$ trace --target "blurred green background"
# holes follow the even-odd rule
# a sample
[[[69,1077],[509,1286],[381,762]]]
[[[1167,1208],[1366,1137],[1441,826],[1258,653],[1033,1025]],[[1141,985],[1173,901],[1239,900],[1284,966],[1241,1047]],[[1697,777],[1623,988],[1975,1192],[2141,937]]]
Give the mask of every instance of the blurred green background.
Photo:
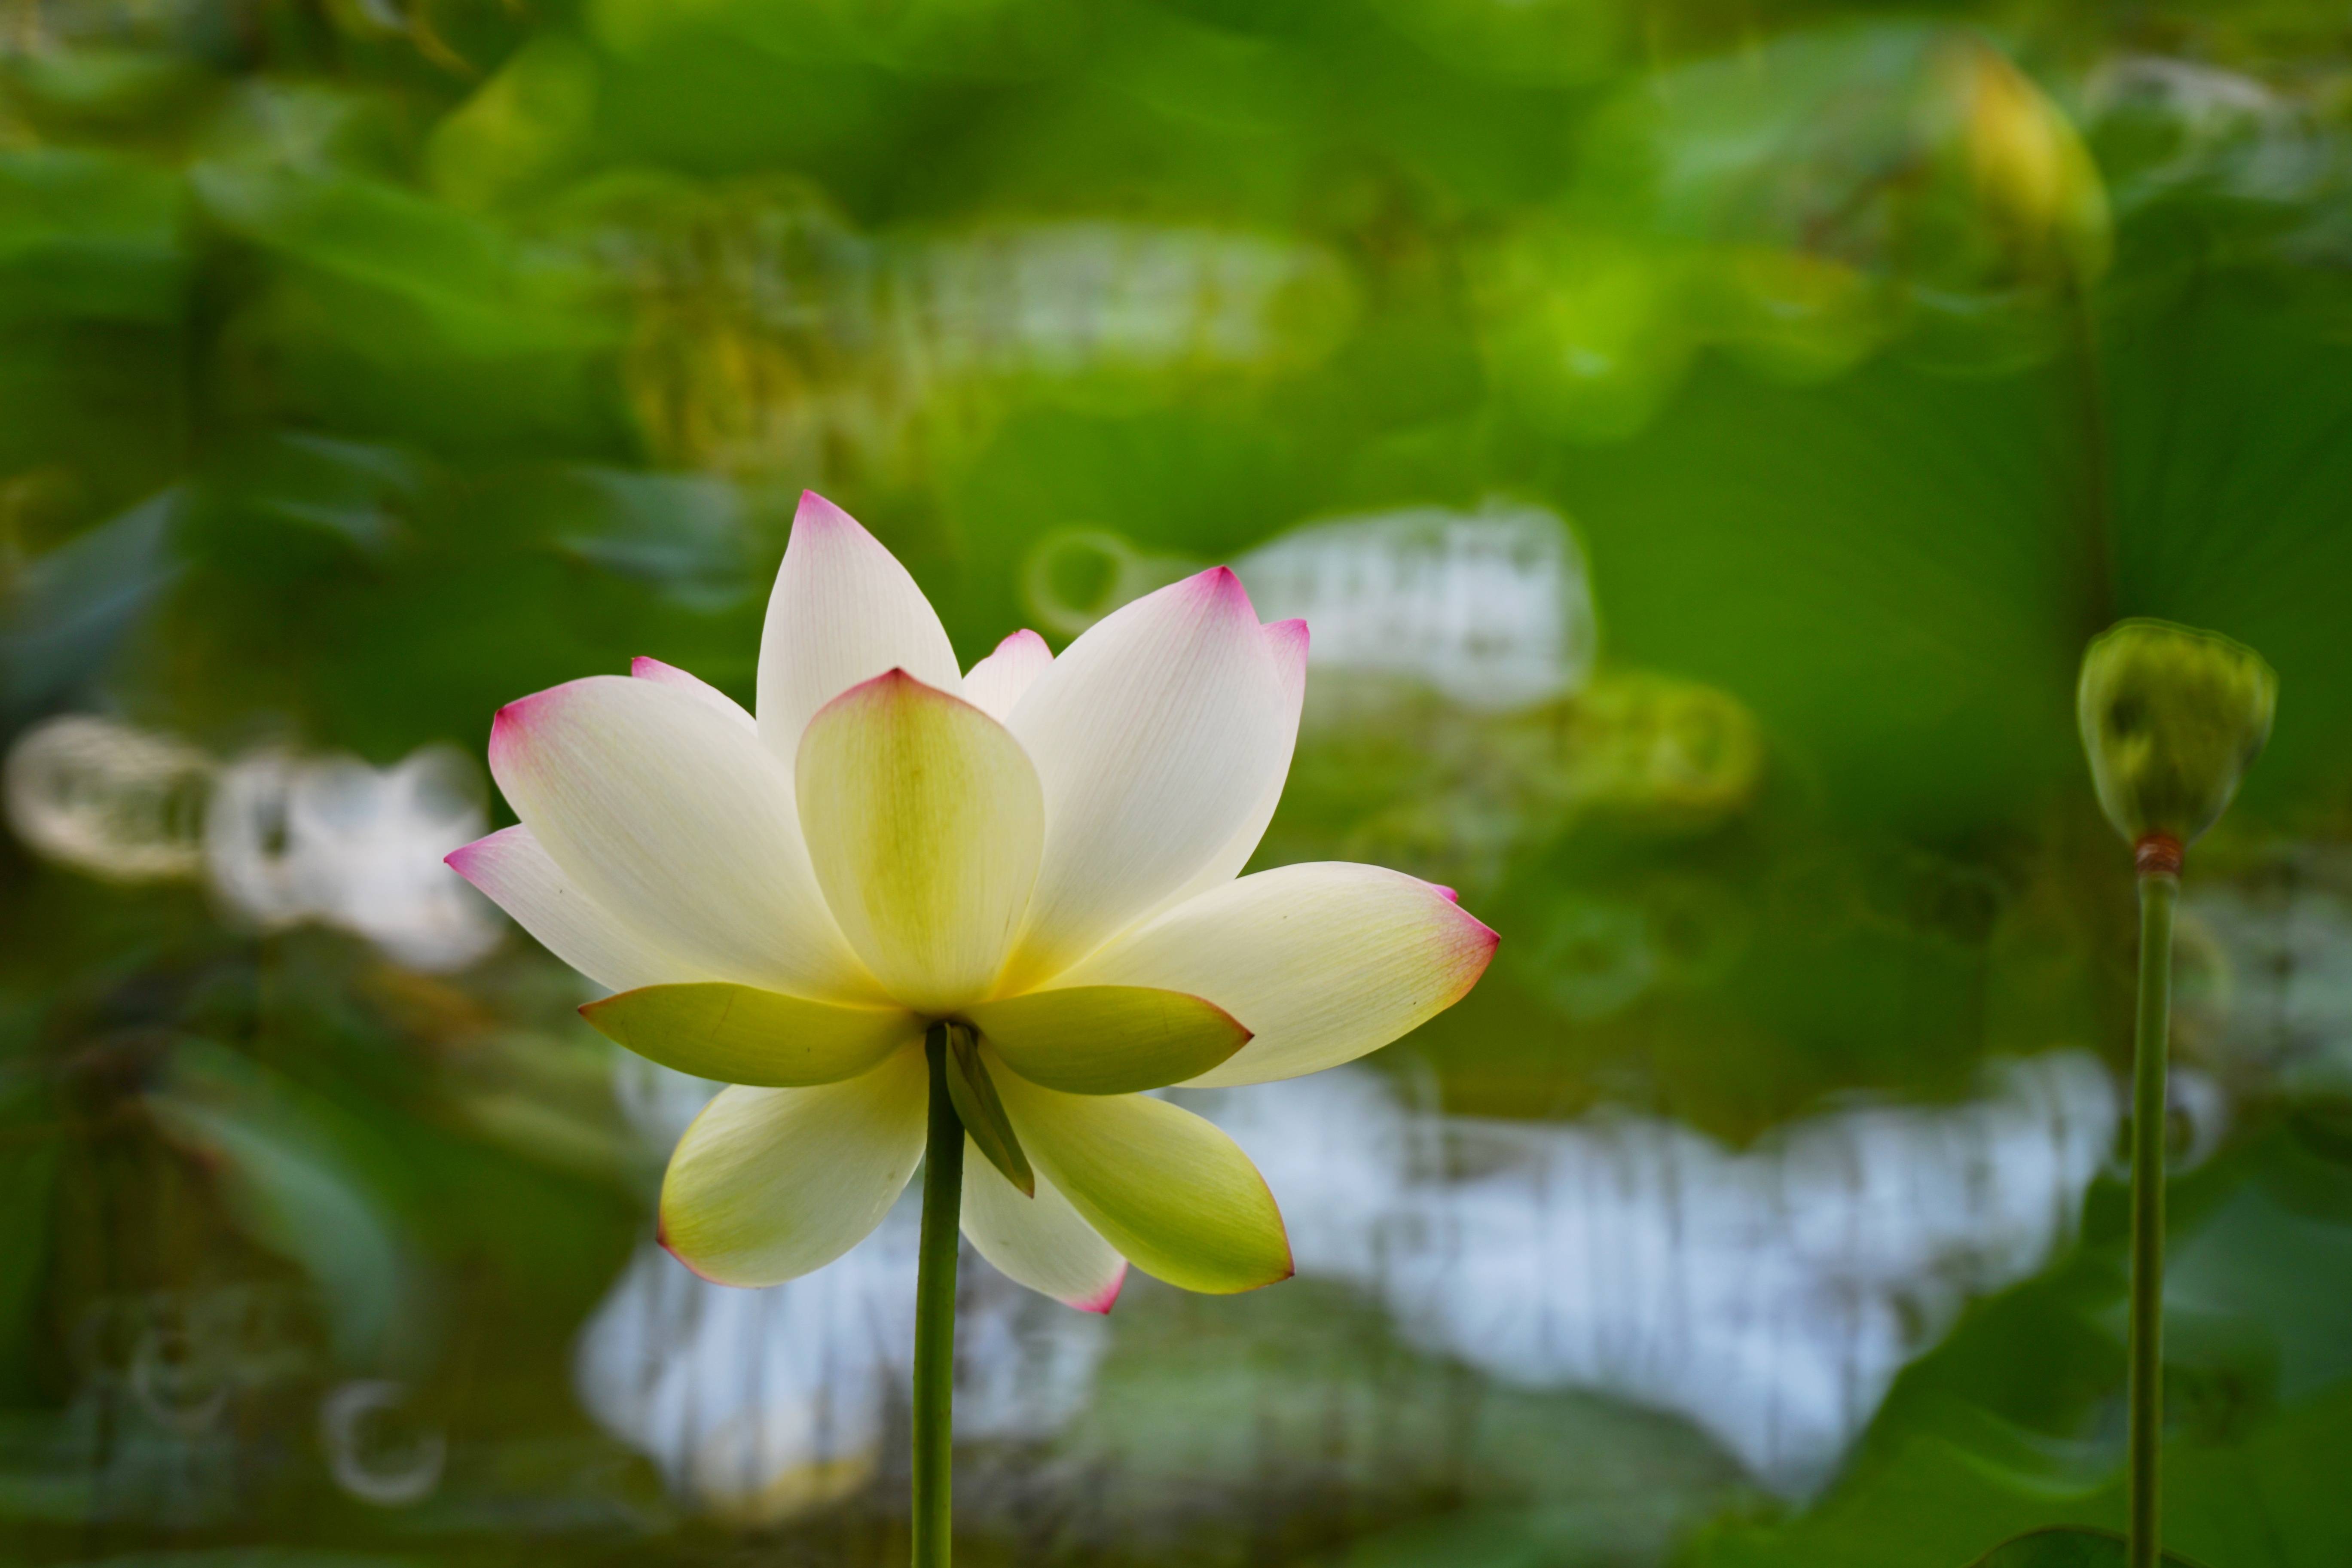
[[[437,863],[506,813],[478,761],[499,703],[646,653],[750,698],[761,605],[801,487],[842,502],[912,566],[969,662],[1023,623],[1060,640],[1197,563],[1234,559],[1265,614],[1307,613],[1317,653],[1292,787],[1258,861],[1374,859],[1453,883],[1505,944],[1469,1000],[1365,1066],[1248,1100],[1198,1096],[1264,1163],[1299,1242],[1300,1278],[1245,1299],[1190,1299],[1139,1281],[1100,1323],[967,1272],[959,1507],[971,1563],[1955,1568],[2032,1525],[2121,1521],[2124,1193],[2115,1155],[2133,956],[2128,858],[2091,802],[2071,702],[2084,640],[2126,613],[2186,620],[2255,644],[2281,674],[2277,732],[2231,818],[2191,856],[2182,925],[2168,1329],[2168,1543],[2218,1568],[2340,1568],[2352,1555],[2352,23],[2307,0],[1917,6],[1682,0],[0,0],[0,1562],[369,1568],[401,1561],[884,1564],[904,1556],[908,1228],[776,1292],[702,1288],[646,1247],[665,1143],[706,1089],[622,1061],[572,1015],[583,988]]]

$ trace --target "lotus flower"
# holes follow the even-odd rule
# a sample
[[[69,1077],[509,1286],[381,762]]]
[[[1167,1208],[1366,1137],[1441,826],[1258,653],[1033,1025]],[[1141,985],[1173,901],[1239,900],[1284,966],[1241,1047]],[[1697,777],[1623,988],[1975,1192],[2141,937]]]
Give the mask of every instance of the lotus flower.
[[[641,658],[629,677],[589,676],[508,705],[495,718],[489,765],[521,822],[457,851],[448,861],[561,958],[615,993],[582,1009],[608,1036],[659,1063],[727,1083],[678,1144],[659,1201],[663,1244],[696,1272],[722,1283],[771,1284],[824,1266],[873,1230],[924,1155],[930,1034],[952,1042],[954,1104],[969,1134],[961,1226],[982,1257],[1020,1283],[1087,1310],[1108,1311],[1129,1263],[1192,1291],[1236,1292],[1288,1277],[1292,1260],[1276,1204],[1244,1154],[1207,1121],[1145,1092],[1168,1084],[1240,1085],[1314,1072],[1383,1046],[1459,998],[1485,970],[1497,938],[1439,886],[1365,864],[1296,864],[1238,878],[1274,812],[1293,749],[1307,672],[1304,622],[1262,625],[1231,570],[1212,569],[1124,606],[1055,657],[1035,632],[1017,632],[968,671],[904,567],[846,514],[813,494],[803,497],[766,617],[754,716],[688,674]]]

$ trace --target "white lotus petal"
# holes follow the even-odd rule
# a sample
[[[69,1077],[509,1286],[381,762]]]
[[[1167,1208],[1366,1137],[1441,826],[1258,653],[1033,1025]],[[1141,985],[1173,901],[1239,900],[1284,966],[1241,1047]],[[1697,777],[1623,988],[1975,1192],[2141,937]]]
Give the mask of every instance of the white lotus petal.
[[[559,959],[604,988],[618,992],[651,984],[708,978],[691,963],[668,953],[656,936],[602,905],[572,885],[527,827],[518,824],[475,841],[445,857],[445,862],[481,891]]]
[[[796,766],[799,811],[819,885],[847,939],[891,996],[906,1006],[937,1016],[985,995],[1001,969],[1034,883],[1044,830],[1044,809],[1035,770],[1004,727],[971,705],[895,669],[853,688],[820,710],[805,730]]]
[[[1248,817],[1223,848],[1185,883],[1144,917],[1149,918],[1238,876],[1261,842],[1277,808],[1294,754],[1306,688],[1309,636],[1307,622],[1296,619],[1268,624],[1263,629],[1279,678],[1284,704],[1279,758]]]
[[[683,1136],[668,1166],[660,1199],[660,1239],[685,1265],[706,1279],[727,1284],[768,1285],[805,1274],[836,1259],[875,1228],[920,1161],[926,1134],[929,1077],[922,1051],[910,1047],[860,1076],[813,1088],[729,1088],[713,1099]]]
[[[1007,985],[1032,984],[1083,956],[1190,881],[1243,829],[1277,764],[1284,745],[1282,684],[1244,591],[1230,571],[1219,567],[1132,602],[1092,627],[1037,677],[1006,722],[1037,767],[1047,810],[1045,848],[1025,930]]]
[[[934,688],[960,695],[962,683],[953,649],[936,614],[902,564],[847,514],[813,492],[803,493],[768,608],[761,639],[756,700],[760,733],[773,754],[792,768],[804,727],[819,708],[854,685],[898,667]]]
[[[1446,890],[1381,867],[1327,862],[1286,866],[1254,874],[1197,897],[1116,941],[1056,978],[1055,986],[1136,985],[1187,991],[1209,998],[1254,1032],[1251,1040],[1224,1062],[1190,1082],[1198,1086],[1244,1084],[1301,1075],[1344,1062],[1387,1044],[1459,999],[1484,972],[1498,940],[1495,933],[1456,905]]]
[[[488,748],[491,769],[507,798],[570,883],[608,910],[620,911],[709,976],[817,999],[856,1002],[879,1000],[879,989],[845,942],[820,894],[793,813],[789,780],[755,736],[698,696],[658,682],[602,676],[576,681],[507,706],[498,716]]]
[[[649,657],[639,656],[632,660],[631,674],[634,678],[657,682],[694,695],[736,722],[747,726],[755,724],[752,716],[719,689],[677,667]]]
[[[1021,1194],[968,1139],[961,1200],[961,1228],[985,1260],[1014,1281],[1083,1311],[1107,1314],[1118,1297],[1128,1266],[1127,1260],[1092,1228],[1048,1180],[1038,1177],[1034,1197]]]
[[[1054,663],[1052,653],[1042,636],[1025,628],[1005,637],[992,653],[977,662],[963,676],[963,695],[966,699],[1002,722],[1036,678]]]

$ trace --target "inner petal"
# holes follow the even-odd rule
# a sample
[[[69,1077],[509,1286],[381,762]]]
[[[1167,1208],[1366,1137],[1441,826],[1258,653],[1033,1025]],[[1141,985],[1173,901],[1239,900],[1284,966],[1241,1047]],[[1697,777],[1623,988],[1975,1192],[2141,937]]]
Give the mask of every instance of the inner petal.
[[[895,670],[848,691],[819,712],[803,736],[796,763],[797,804],[818,883],[848,942],[895,999],[919,1011],[943,1012],[988,994],[1028,904],[1044,837],[1045,807],[1035,769],[1008,730],[970,704]]]

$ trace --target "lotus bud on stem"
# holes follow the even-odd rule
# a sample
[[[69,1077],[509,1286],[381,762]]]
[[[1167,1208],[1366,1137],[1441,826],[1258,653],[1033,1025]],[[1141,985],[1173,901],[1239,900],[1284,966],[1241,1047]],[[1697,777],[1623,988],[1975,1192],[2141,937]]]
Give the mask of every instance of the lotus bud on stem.
[[[2134,851],[2141,912],[2133,1077],[2131,1250],[2129,1312],[2126,1560],[2130,1568],[2155,1568],[2160,1559],[2161,1328],[2167,1075],[2173,918],[2186,847],[2219,820],[2268,737],[2275,706],[2276,676],[2258,653],[2223,636],[2151,619],[2122,622],[2093,641],[2084,657],[2078,689],[2078,722],[2101,807]]]

